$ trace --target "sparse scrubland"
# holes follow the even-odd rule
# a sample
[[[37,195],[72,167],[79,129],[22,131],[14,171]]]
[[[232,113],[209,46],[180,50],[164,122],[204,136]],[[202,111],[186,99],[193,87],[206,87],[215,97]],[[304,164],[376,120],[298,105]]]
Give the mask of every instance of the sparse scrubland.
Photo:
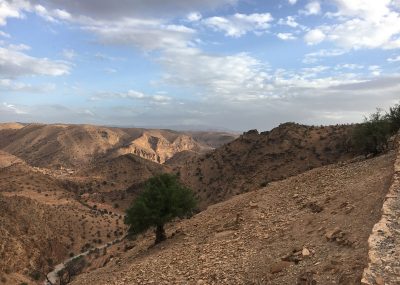
[[[123,129],[91,126],[0,124],[0,284],[43,284],[46,276],[57,264],[88,250],[86,257],[73,259],[59,272],[60,284],[330,284],[359,284],[368,260],[368,237],[374,224],[379,220],[383,201],[392,178],[396,141],[394,136],[400,128],[400,106],[396,105],[386,112],[378,111],[359,124],[324,126],[308,126],[287,122],[267,132],[249,131],[242,134],[188,132],[182,133],[166,130]]]

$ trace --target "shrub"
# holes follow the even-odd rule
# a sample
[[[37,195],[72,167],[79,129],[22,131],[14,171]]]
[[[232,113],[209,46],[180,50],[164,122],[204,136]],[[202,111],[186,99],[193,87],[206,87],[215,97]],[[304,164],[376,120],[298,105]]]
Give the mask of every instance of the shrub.
[[[356,126],[354,130],[352,135],[352,139],[353,145],[356,151],[365,154],[374,153],[372,154],[377,154],[383,151],[387,146],[389,138],[391,134],[391,125],[386,115],[382,115],[382,113],[379,109],[376,113],[371,114],[369,118],[365,118],[364,122]]]
[[[400,104],[398,104],[393,107],[390,108],[388,113],[386,114],[386,118],[387,118],[390,124],[390,130],[392,134],[394,134],[399,131],[400,127]]]
[[[41,276],[41,273],[40,272],[35,270],[36,271],[33,271],[30,275],[32,279],[36,281],[40,280]]]
[[[74,258],[66,263],[64,268],[60,270],[57,274],[59,279],[59,283],[60,285],[64,285],[70,283],[73,276],[75,276],[81,273],[86,265],[87,265],[85,258],[83,256],[79,256],[79,257]]]
[[[145,184],[144,191],[140,193],[130,208],[126,211],[125,223],[129,225],[129,234],[132,236],[140,233],[152,227],[156,227],[156,237],[155,242],[156,244],[166,239],[164,225],[176,217],[184,217],[192,212],[196,205],[196,201],[191,190],[179,183],[177,176],[169,174],[160,174],[149,179]]]

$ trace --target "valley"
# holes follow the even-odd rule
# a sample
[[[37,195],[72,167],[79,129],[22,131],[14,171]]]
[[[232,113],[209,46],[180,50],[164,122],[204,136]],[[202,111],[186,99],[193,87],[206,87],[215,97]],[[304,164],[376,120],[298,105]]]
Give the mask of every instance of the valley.
[[[82,125],[35,125],[3,124],[0,130],[0,221],[1,242],[0,247],[0,276],[3,284],[44,284],[46,275],[57,265],[72,257],[84,253],[86,262],[84,273],[74,277],[71,284],[315,284],[358,284],[368,263],[368,238],[373,226],[379,219],[384,198],[389,188],[394,171],[393,167],[396,155],[394,148],[383,155],[368,160],[352,152],[349,140],[353,125],[321,126],[317,127],[285,123],[268,132],[248,131],[239,136],[225,133],[182,133],[164,130],[121,129]],[[161,173],[177,174],[182,182],[193,190],[198,201],[198,212],[191,219],[175,221],[167,225],[167,241],[154,247],[151,230],[133,240],[124,238],[128,229],[124,222],[125,211],[141,191],[146,179]],[[56,276],[52,273],[49,280],[55,283]]]

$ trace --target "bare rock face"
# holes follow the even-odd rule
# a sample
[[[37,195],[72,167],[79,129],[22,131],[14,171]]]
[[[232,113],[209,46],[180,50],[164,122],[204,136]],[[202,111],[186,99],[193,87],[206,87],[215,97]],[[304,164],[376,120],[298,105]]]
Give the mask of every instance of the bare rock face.
[[[375,284],[400,284],[400,224],[399,220],[400,212],[400,140],[395,139],[397,150],[396,149],[397,157],[394,167],[394,173],[391,185],[382,208],[382,216],[379,222],[376,223],[368,240],[369,244],[369,263],[363,274],[362,284],[366,284],[370,285]]]
[[[192,137],[185,135],[179,135],[176,139],[171,142],[161,135],[153,134],[145,132],[140,137],[132,141],[129,145],[122,147],[117,150],[117,155],[122,155],[130,153],[137,155],[146,159],[154,161],[161,164],[172,157],[177,153],[188,150],[199,150],[200,148],[198,144],[194,141]]]
[[[114,158],[120,155],[133,154],[158,163],[163,163],[178,153],[185,151],[203,152],[212,150],[217,145],[233,140],[236,136],[224,133],[214,132],[179,132],[168,130],[106,127],[89,125],[47,124],[33,124],[23,125],[22,124],[0,124],[0,149],[22,159],[33,166],[55,169],[66,168],[81,168],[105,159]]]

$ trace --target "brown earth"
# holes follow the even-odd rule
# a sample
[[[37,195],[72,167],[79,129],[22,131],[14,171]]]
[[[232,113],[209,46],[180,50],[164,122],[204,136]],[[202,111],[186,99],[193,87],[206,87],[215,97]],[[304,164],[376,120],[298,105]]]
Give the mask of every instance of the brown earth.
[[[20,129],[24,127],[24,125],[19,123],[12,122],[10,123],[0,123],[0,130],[13,129]]]
[[[181,180],[197,193],[203,208],[207,205],[225,200],[230,197],[266,186],[270,182],[280,180],[303,172],[313,168],[348,159],[354,156],[349,150],[349,134],[353,127],[349,125],[325,126],[318,127],[301,125],[292,123],[286,123],[268,132],[259,133],[255,130],[247,132],[235,140],[215,150],[200,157],[189,157],[187,161],[182,160],[178,166],[175,164],[174,170],[180,173]]]
[[[110,241],[123,234],[125,227],[122,218],[122,212],[117,209],[105,211],[106,205],[97,202],[96,208],[91,207],[67,188],[65,188],[63,182],[50,175],[46,175],[18,160],[0,169],[0,274],[1,280],[6,280],[5,284],[18,284],[30,280],[29,285],[36,278],[44,278],[43,272],[48,272],[52,265],[65,260],[68,256],[102,243]]]
[[[235,139],[235,134],[204,132],[204,140],[201,132],[197,132],[194,138],[188,133],[165,130],[153,130],[134,128],[118,128],[87,125],[74,125],[56,124],[52,125],[36,124],[29,124],[25,126],[18,124],[9,123],[0,125],[0,149],[21,158],[33,166],[57,169],[61,167],[75,168],[93,164],[99,159],[116,157],[120,155],[131,153],[159,163],[163,163],[180,151],[189,150],[200,152],[208,151],[220,143]]]
[[[166,230],[171,237],[167,242],[149,249],[153,241],[152,233],[148,232],[134,241],[125,241],[88,257],[90,265],[86,270],[93,272],[77,277],[76,284],[294,284],[299,278],[320,284],[357,284],[367,261],[367,240],[373,224],[379,219],[379,211],[392,173],[393,157],[391,153],[370,160],[354,159],[351,164],[347,159],[354,157],[348,142],[352,126],[338,126],[316,127],[287,123],[262,134],[251,130],[233,141],[235,134],[204,132],[177,132],[173,131],[99,127],[86,125],[13,125],[0,127],[0,228],[0,284],[36,284],[31,275],[37,270],[47,273],[52,265],[66,259],[69,255],[114,239],[125,232],[122,215],[149,177],[161,172],[178,172],[181,180],[194,190],[204,211],[190,219],[169,224]]]
[[[78,276],[72,284],[120,285],[125,284],[313,284],[314,280],[319,284],[359,284],[363,270],[367,263],[368,253],[368,237],[373,225],[380,217],[380,210],[392,176],[394,155],[390,153],[372,159],[349,163],[341,163],[314,169],[281,181],[271,183],[266,187],[234,197],[229,200],[212,206],[188,220],[178,221],[169,225],[167,231],[170,237],[166,242],[150,248],[153,241],[153,235],[150,231],[137,239],[117,246],[125,249],[126,253],[115,253],[103,256],[103,267],[92,272]]]

